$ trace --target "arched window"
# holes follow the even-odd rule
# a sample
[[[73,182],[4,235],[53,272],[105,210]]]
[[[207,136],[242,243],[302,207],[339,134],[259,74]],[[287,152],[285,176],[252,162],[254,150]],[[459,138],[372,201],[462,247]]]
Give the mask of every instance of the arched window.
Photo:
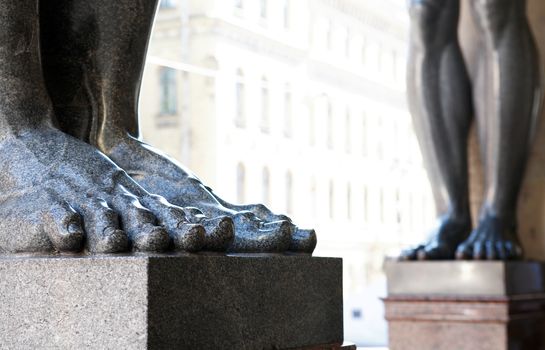
[[[163,67],[160,71],[160,111],[162,115],[173,115],[177,114],[177,89],[176,70],[172,68],[167,67]]]
[[[345,119],[345,151],[348,153],[352,152],[351,151],[351,141],[352,143],[351,136],[351,118],[350,111],[347,107]]]
[[[292,174],[289,170],[286,174],[285,181],[286,189],[285,187],[286,193],[286,211],[289,215],[293,213],[293,179]]]
[[[293,124],[292,117],[292,96],[291,87],[288,83],[286,86],[286,90],[284,96],[284,136],[291,138],[293,130],[292,129],[293,127],[292,122]]]
[[[379,116],[377,122],[376,132],[378,136],[376,139],[376,152],[377,158],[382,160],[384,156],[384,146],[383,142],[384,138],[384,134],[383,121],[382,116]]]
[[[367,50],[367,40],[364,36],[362,39],[361,54],[361,61],[362,65],[365,65],[367,62],[367,57],[368,53]]]
[[[311,210],[311,215],[313,218],[317,217],[317,190],[316,181],[314,177],[313,177],[310,182],[310,198],[311,204],[310,202]]]
[[[350,51],[351,35],[350,28],[347,28],[345,34],[344,51],[345,49],[345,57],[348,58],[350,57]]]
[[[237,166],[236,173],[237,171],[236,178],[237,183],[236,185],[237,195],[237,199],[238,203],[244,203],[245,199],[245,180],[246,176],[244,164],[240,163]]]
[[[395,197],[396,203],[395,207],[396,209],[396,222],[399,224],[401,224],[402,220],[401,205],[402,207],[401,199],[401,195],[399,187],[398,189],[396,189]]]
[[[366,185],[363,190],[363,214],[364,222],[368,223],[369,217],[368,213],[369,207],[369,200],[368,189]]]
[[[262,171],[262,200],[265,205],[269,206],[271,202],[270,199],[270,172],[269,170],[266,166]]]
[[[242,69],[237,69],[235,88],[236,86],[236,98],[235,105],[236,103],[235,120],[235,125],[238,127],[246,127],[245,108],[245,96],[244,75]]]
[[[215,98],[216,88],[216,79],[215,75],[208,75],[210,76],[206,76],[205,81],[206,88],[209,94],[209,97],[213,99]],[[209,70],[213,72],[217,72],[219,69],[219,65],[217,59],[213,56],[207,56],[202,62],[202,66]]]
[[[283,7],[283,25],[285,29],[288,29],[290,26],[290,0],[284,0]]]
[[[361,144],[362,148],[361,149],[363,157],[368,155],[367,139],[368,137],[368,129],[367,116],[365,112],[363,112],[362,115],[362,123],[361,140]]]
[[[269,117],[270,109],[269,97],[268,82],[264,76],[261,81],[261,131],[265,133],[269,133],[270,129],[270,121]]]
[[[346,196],[347,214],[347,219],[350,220],[352,219],[352,192],[351,185],[349,184],[347,184]]]
[[[334,185],[332,180],[330,180],[329,183],[329,215],[332,220],[334,216]]]
[[[308,128],[309,134],[309,145],[313,147],[316,143],[316,134],[315,113],[315,109],[314,102],[312,102],[309,109],[309,124]]]
[[[327,146],[329,149],[333,149],[333,109],[332,105],[330,101],[328,101],[327,110],[327,120],[326,124],[327,130],[326,129],[327,135]]]
[[[397,79],[398,75],[398,55],[396,51],[397,50],[392,50],[391,54],[392,56],[391,60],[392,70],[392,76],[394,80]]]
[[[261,18],[266,19],[267,17],[267,0],[260,0],[260,14]]]
[[[333,43],[333,28],[332,21],[328,21],[326,29],[326,41],[327,49],[330,50],[332,49]]]
[[[382,189],[380,189],[379,196],[379,217],[380,223],[384,223],[385,219],[385,205],[384,190]]]

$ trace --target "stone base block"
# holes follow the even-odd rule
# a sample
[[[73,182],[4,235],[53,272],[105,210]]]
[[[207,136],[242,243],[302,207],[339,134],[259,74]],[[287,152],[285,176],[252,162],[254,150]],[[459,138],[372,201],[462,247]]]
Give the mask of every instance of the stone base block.
[[[247,257],[194,255],[156,256],[48,257],[36,257],[0,258],[0,347],[12,349],[46,348],[51,349],[268,349],[306,348],[323,344],[341,344],[343,339],[342,288],[342,263],[340,259],[293,256],[261,256]]]
[[[545,297],[544,278],[545,266],[539,263],[521,262],[392,262],[386,264],[388,283],[388,296],[385,300],[386,316],[389,326],[389,350],[538,350],[545,349]]]

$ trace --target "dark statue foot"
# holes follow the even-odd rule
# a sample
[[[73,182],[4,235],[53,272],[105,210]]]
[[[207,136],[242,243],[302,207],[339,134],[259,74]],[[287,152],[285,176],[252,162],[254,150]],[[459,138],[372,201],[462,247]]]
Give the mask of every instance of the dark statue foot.
[[[252,206],[225,206],[226,202],[222,201],[216,196],[194,175],[174,160],[149,146],[130,136],[117,134],[105,137],[112,146],[100,148],[142,186],[151,192],[159,194],[172,203],[185,207],[198,207],[207,217],[230,217],[234,221],[235,235],[233,243],[229,245],[227,251],[234,252],[284,252],[290,250],[296,252],[312,253],[316,245],[316,235],[314,230],[300,230],[285,216],[278,216],[273,214],[265,207],[260,205]],[[107,142],[98,142],[99,147]]]
[[[504,221],[497,217],[492,215],[486,214],[480,221],[478,226],[471,234],[468,239],[459,246],[456,252],[456,259],[479,260],[510,260],[522,258],[522,250],[516,232],[516,226],[513,220]]]
[[[95,148],[48,126],[42,126],[5,138],[0,144],[0,165],[3,170],[0,180],[0,252],[6,253],[27,252],[78,252],[85,248],[91,253],[109,253],[126,251],[130,248],[135,251],[154,252],[166,251],[173,245],[176,250],[197,251],[206,243],[203,226],[189,223],[183,209],[166,202],[163,198],[151,195],[132,180],[129,176]]]
[[[316,247],[317,241],[316,233],[314,229],[302,229],[293,224],[290,218],[284,215],[274,213],[263,204],[236,205],[225,201],[215,194],[211,188],[207,187],[206,188],[221,205],[229,209],[241,212],[242,211],[248,211],[265,221],[270,222],[286,221],[290,223],[292,232],[293,232],[289,249],[290,251],[297,252],[312,253]]]
[[[416,247],[403,251],[400,256],[400,260],[451,260],[455,258],[455,253],[458,245],[466,239],[471,229],[471,223],[469,219],[455,219],[443,216],[437,229],[433,233],[427,242]]]

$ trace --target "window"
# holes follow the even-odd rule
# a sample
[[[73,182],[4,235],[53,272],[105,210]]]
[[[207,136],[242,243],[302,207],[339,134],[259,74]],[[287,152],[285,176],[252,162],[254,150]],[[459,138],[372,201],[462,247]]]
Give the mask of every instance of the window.
[[[292,174],[289,170],[286,174],[285,183],[286,189],[285,187],[286,193],[286,211],[289,215],[293,213],[293,179]]]
[[[310,182],[310,196],[311,204],[310,202],[311,210],[311,215],[313,218],[317,217],[317,192],[316,181],[314,177],[313,177]]]
[[[416,213],[416,209],[414,205],[414,199],[413,194],[409,194],[409,202],[408,209],[409,211],[407,216],[409,221],[409,225],[410,229],[414,230],[416,227],[415,225],[416,221],[414,220]]]
[[[310,146],[314,146],[316,142],[316,135],[315,114],[315,110],[313,102],[310,107],[309,114],[309,125],[308,129],[309,133],[309,144]]]
[[[177,91],[176,70],[168,67],[162,67],[160,73],[160,111],[162,115],[173,115],[177,114]]]
[[[326,129],[327,135],[327,146],[329,149],[333,149],[333,108],[331,102],[328,102],[327,109],[327,120],[326,124],[327,130]]]
[[[345,119],[345,151],[348,153],[352,152],[351,151],[351,117],[349,109],[347,109]]]
[[[397,121],[395,120],[394,119],[392,127],[392,131],[393,135],[392,135],[391,139],[393,142],[391,144],[392,151],[390,155],[390,158],[394,160],[401,159],[401,155],[400,142],[401,137],[399,129],[399,125]]]
[[[246,177],[244,164],[240,163],[237,165],[236,176],[237,185],[236,183],[237,197],[238,204],[239,203],[244,203],[245,199],[245,177]]]
[[[392,63],[391,61],[392,67],[392,75],[393,79],[397,79],[398,75],[398,56],[396,51],[394,50],[393,49],[391,54],[392,56]]]
[[[396,212],[396,220],[397,224],[401,224],[402,220],[401,207],[401,199],[400,188],[396,189],[396,198],[395,196],[396,202],[396,206],[395,204]]]
[[[334,185],[332,180],[330,180],[329,185],[329,215],[332,220],[334,217]]]
[[[365,112],[363,112],[362,115],[362,123],[361,140],[361,144],[362,148],[361,149],[363,157],[368,155],[367,138],[367,132],[368,128],[367,123],[367,116]]]
[[[234,0],[234,4],[235,8],[239,9],[243,9],[244,6],[243,1],[244,0]]]
[[[291,88],[289,84],[286,87],[286,89],[284,97],[284,136],[290,138],[291,138],[292,134],[292,97]]]
[[[381,72],[383,71],[384,64],[384,50],[382,44],[378,44],[377,67],[378,71]]]
[[[267,17],[267,0],[260,0],[260,14],[261,18],[266,19]]]
[[[236,98],[235,105],[236,103],[235,120],[235,125],[238,127],[246,127],[245,108],[245,95],[244,80],[244,76],[242,70],[238,68],[237,73],[235,86],[236,84],[235,94],[236,92]]]
[[[385,204],[384,191],[385,190],[381,189],[379,195],[379,219],[380,223],[384,223],[385,215]]]
[[[347,208],[347,219],[350,220],[352,219],[352,192],[350,184],[347,184],[346,200],[348,201],[346,202]]]
[[[264,76],[262,79],[261,94],[261,131],[265,133],[269,133],[270,129],[269,110],[269,100],[268,81]]]
[[[350,42],[351,44],[350,35],[351,37],[350,29],[348,28],[346,29],[345,38],[344,48],[345,52],[345,57],[348,58],[350,57]]]
[[[368,215],[368,211],[369,205],[368,207],[369,198],[367,186],[365,186],[363,190],[363,217],[365,222],[367,223],[369,219]]]
[[[327,25],[326,32],[326,36],[327,50],[331,50],[333,45],[333,34],[332,32],[333,30],[331,21],[329,21]]]
[[[368,56],[367,49],[367,45],[366,38],[364,37],[362,38],[361,55],[361,61],[362,65],[365,65],[367,61],[367,54]]]
[[[290,27],[290,0],[284,0],[283,6],[283,26],[286,30],[287,29]]]
[[[376,148],[376,155],[378,159],[383,159],[384,155],[383,135],[384,131],[383,125],[382,116],[379,116],[377,123],[376,129],[377,135],[381,135],[377,137]]]
[[[160,8],[175,8],[177,4],[177,0],[161,0],[160,4]]]
[[[269,206],[270,204],[270,173],[269,169],[265,167],[262,171],[262,200],[265,205]]]

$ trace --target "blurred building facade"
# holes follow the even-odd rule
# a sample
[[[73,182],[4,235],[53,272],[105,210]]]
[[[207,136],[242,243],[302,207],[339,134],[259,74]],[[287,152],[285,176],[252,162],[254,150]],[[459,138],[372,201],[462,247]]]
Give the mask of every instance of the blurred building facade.
[[[315,227],[319,235],[318,255],[342,256],[345,260],[345,292],[357,293],[381,277],[383,256],[421,239],[433,216],[433,202],[405,101],[405,70],[408,23],[403,0],[163,0],[154,29],[142,91],[141,112],[143,138],[148,142],[181,161],[224,198],[236,202],[263,202],[276,211],[291,215],[300,226]]]

